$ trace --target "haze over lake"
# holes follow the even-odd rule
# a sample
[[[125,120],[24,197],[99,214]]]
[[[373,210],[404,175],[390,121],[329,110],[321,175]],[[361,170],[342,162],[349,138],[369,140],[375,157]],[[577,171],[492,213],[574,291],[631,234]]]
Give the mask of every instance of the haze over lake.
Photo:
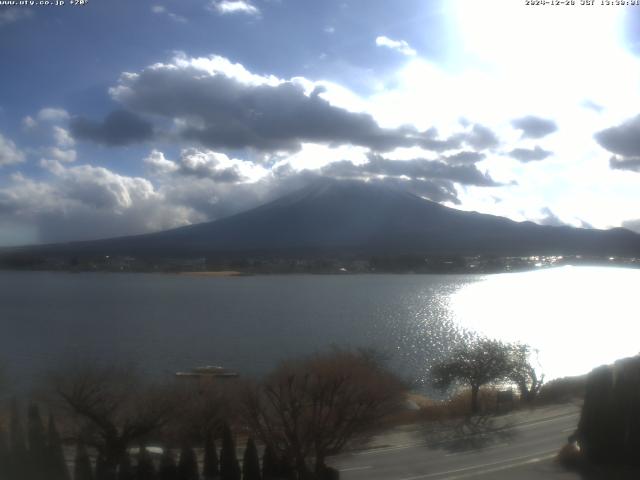
[[[594,366],[639,352],[636,302],[633,289],[640,282],[640,270],[611,268],[566,267],[515,274],[483,275],[424,275],[264,276],[220,278],[181,275],[20,272],[0,272],[0,356],[12,378],[25,381],[65,360],[92,357],[99,360],[136,362],[148,373],[162,374],[206,364],[219,364],[249,376],[268,372],[279,360],[336,345],[377,348],[390,354],[393,367],[409,378],[422,378],[430,358],[438,355],[446,344],[448,322],[453,321],[495,337],[526,342],[539,349],[541,363],[548,378],[584,373]]]

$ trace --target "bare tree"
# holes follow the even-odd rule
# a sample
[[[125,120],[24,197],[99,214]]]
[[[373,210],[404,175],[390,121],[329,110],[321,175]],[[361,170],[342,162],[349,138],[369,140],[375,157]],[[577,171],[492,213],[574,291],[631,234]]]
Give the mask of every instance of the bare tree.
[[[133,369],[119,366],[100,366],[96,364],[85,364],[52,375],[52,387],[55,394],[60,400],[75,422],[78,436],[83,442],[97,450],[109,472],[114,472],[129,446],[160,428],[168,422],[175,407],[175,397],[162,386],[146,384]]]
[[[179,445],[185,442],[204,444],[209,439],[219,435],[225,422],[233,420],[237,413],[237,406],[240,387],[236,383],[218,379],[202,379],[198,382],[182,381],[177,383],[174,387],[180,406],[166,430],[166,435],[169,442]]]
[[[479,409],[478,395],[480,387],[507,378],[511,372],[512,365],[510,359],[510,346],[500,341],[474,335],[467,335],[452,351],[448,358],[432,366],[431,373],[432,383],[438,388],[445,390],[454,385],[462,385],[471,388],[471,413],[478,413]]]
[[[521,399],[528,403],[534,402],[544,382],[544,374],[539,372],[533,362],[537,362],[537,351],[527,344],[519,343],[514,343],[509,345],[510,369],[509,379],[515,383],[519,390]]]
[[[266,444],[271,446],[293,463],[299,479],[307,479],[326,470],[325,461],[327,456],[337,454],[358,435],[367,431],[381,418],[397,407],[404,391],[403,383],[368,354],[336,349],[329,353],[313,356],[299,361],[282,363],[261,385],[248,389],[245,401],[246,417],[252,430]]]

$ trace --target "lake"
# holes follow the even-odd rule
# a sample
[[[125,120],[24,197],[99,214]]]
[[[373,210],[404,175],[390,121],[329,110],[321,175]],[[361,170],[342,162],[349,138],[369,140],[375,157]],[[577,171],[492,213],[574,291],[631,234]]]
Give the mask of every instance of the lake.
[[[594,366],[640,351],[636,289],[640,282],[640,270],[613,268],[565,267],[521,273],[486,275],[308,275],[229,277],[223,278],[180,275],[91,273],[0,272],[0,358],[13,380],[25,382],[63,362],[91,359],[110,362],[133,362],[151,374],[168,374],[200,365],[219,364],[250,376],[260,376],[283,359],[325,349],[332,345],[374,347],[388,354],[393,368],[410,379],[423,379],[430,359],[437,358],[446,347],[450,321],[504,340],[521,340],[540,350],[539,359],[548,378],[584,373]]]

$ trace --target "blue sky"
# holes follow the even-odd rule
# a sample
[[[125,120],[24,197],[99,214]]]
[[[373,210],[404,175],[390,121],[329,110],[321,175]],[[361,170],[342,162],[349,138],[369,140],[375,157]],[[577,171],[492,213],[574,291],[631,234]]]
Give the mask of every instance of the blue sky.
[[[622,226],[640,231],[637,188],[640,169],[640,42],[636,36],[640,8],[609,5],[532,7],[516,0],[395,0],[296,1],[292,0],[90,0],[84,5],[48,5],[0,6],[0,209],[0,245],[85,239],[146,232],[215,219],[256,205],[326,176],[391,184],[446,205],[543,223],[602,228]]]

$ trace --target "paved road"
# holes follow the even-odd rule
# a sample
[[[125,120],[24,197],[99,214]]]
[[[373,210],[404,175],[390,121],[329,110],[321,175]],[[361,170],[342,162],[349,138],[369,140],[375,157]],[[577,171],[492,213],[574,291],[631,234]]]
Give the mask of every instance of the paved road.
[[[578,407],[570,405],[560,408],[555,407],[535,413],[522,413],[493,420],[491,425],[477,426],[473,435],[466,434],[467,428],[447,439],[434,442],[432,433],[419,429],[392,432],[377,438],[373,448],[334,458],[331,463],[341,471],[341,478],[345,480],[448,480],[470,478],[499,480],[506,479],[530,480],[547,479],[578,480],[580,476],[564,471],[555,465],[553,458],[575,428],[579,417]]]

